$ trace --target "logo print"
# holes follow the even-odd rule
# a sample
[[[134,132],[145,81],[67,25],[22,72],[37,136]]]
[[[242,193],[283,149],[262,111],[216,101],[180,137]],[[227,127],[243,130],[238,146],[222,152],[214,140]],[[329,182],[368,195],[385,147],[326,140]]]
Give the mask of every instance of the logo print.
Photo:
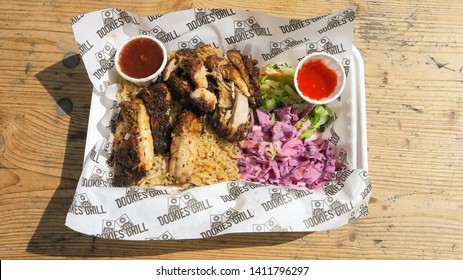
[[[184,206],[182,207],[190,207],[190,208],[195,206],[199,203],[197,199],[190,193],[186,193],[179,197],[169,197],[168,200],[168,213],[173,213],[179,211],[182,206],[183,204]]]
[[[110,9],[104,10],[101,12],[104,25],[108,25],[114,22],[116,18],[115,16],[116,14],[118,18],[123,18],[127,23],[132,22],[133,22],[132,18],[129,16],[127,12],[121,10],[121,9],[116,8],[114,9]]]
[[[113,233],[115,230],[115,222],[111,220],[107,220],[103,219],[102,222],[102,234],[104,234]]]
[[[125,213],[117,219],[115,220],[102,219],[102,229],[101,234],[97,234],[96,236],[105,238],[114,239],[122,239],[127,236],[131,236],[143,233],[148,231],[144,223],[134,224],[129,217]]]
[[[152,29],[147,31],[143,30],[141,30],[139,31],[140,35],[148,35],[156,38],[157,39],[162,40],[166,33],[162,28],[157,25]]]
[[[130,228],[134,226],[134,225],[131,220],[130,220],[126,214],[124,214],[116,220],[116,222],[122,230],[126,231]]]
[[[342,205],[340,201],[329,196],[323,200],[316,200],[312,201],[312,215],[315,216],[323,215],[324,212],[328,210],[333,210],[338,207]]]
[[[101,154],[107,158],[109,158],[112,152],[112,142],[105,140],[105,144],[101,146],[100,151],[99,149],[100,153]]]
[[[235,20],[234,23],[234,34],[236,35],[245,33],[245,21],[241,20]]]
[[[331,136],[329,140],[335,147],[337,145],[339,140],[340,140],[340,137],[336,132],[333,127],[330,128]]]
[[[316,52],[320,52],[325,51],[331,48],[333,45],[331,41],[328,37],[325,36],[316,42],[310,42],[306,44],[306,53],[309,54]]]
[[[211,229],[214,228],[218,228],[224,225],[222,224],[228,221],[231,220],[232,220],[238,217],[240,213],[236,210],[232,208],[230,208],[221,214],[214,214],[210,215],[210,223]]]
[[[96,59],[101,67],[106,66],[110,60],[114,58],[116,51],[116,50],[113,45],[108,42],[107,42],[104,47],[103,50],[100,51],[95,53]]]
[[[343,163],[343,164],[348,165],[347,156],[347,151],[345,149],[341,148],[338,156],[338,160]]]
[[[336,180],[337,181],[342,181],[342,182],[346,181],[349,176],[353,173],[353,170],[343,170],[339,171],[336,171],[330,174],[332,175],[330,176],[332,181]]]
[[[239,212],[232,208],[230,208],[222,214],[223,218],[226,220],[232,219],[236,217],[239,213]]]
[[[133,196],[137,195],[140,191],[140,188],[134,187],[128,187],[126,190],[126,197]]]
[[[371,185],[371,181],[368,175],[367,171],[362,171],[359,175],[363,181],[367,186]]]
[[[352,9],[348,9],[337,15],[334,15],[328,19],[327,26],[327,27],[331,28],[339,26],[341,22],[341,25],[344,20],[353,21],[355,17],[355,13]]]
[[[271,217],[270,219],[263,224],[253,224],[253,232],[277,232],[290,231],[286,228],[283,228],[274,217]]]
[[[357,209],[352,211],[349,216],[349,222],[351,222],[358,219],[362,217],[368,216],[368,207],[366,203],[364,203]]]
[[[218,214],[212,214],[214,215],[210,215],[210,225],[211,229],[216,228],[220,228],[220,227],[222,224],[223,220],[222,215]]]
[[[205,44],[198,35],[197,35],[188,41],[179,42],[178,45],[179,49],[194,49],[203,47]]]
[[[271,188],[270,190],[269,188],[270,198],[272,200],[276,200],[282,197],[282,192],[281,188]]]
[[[86,187],[94,186],[98,187],[111,185],[113,182],[114,173],[111,171],[105,171],[95,166],[88,180],[91,184]]]
[[[271,41],[270,44],[270,53],[275,55],[280,53],[284,51],[284,50],[294,46],[298,44],[299,43],[295,40],[289,37],[284,40],[280,42]]]
[[[343,58],[342,63],[344,70],[346,75],[348,75],[350,66],[350,59],[346,58]]]
[[[312,201],[312,215],[314,216],[323,215],[324,210],[325,212],[325,208],[324,201],[322,200],[316,200]]]
[[[235,35],[242,34],[249,30],[253,30],[259,32],[260,32],[261,27],[260,25],[255,18],[252,16],[245,20],[235,20],[234,23],[234,33]]]
[[[180,199],[176,197],[171,197],[173,198],[168,198],[168,213],[173,213],[179,211],[180,207]]]
[[[119,15],[120,18],[124,18],[127,22],[130,22],[132,19],[128,14],[127,12],[122,10],[118,8],[116,8],[115,7],[114,12]]]
[[[148,237],[144,239],[146,240],[174,240],[174,238],[170,232],[168,231],[167,231],[163,233],[159,236],[155,237]]]
[[[194,10],[194,14],[196,19],[198,19],[206,17],[207,13],[207,9],[203,8],[197,8],[195,9]]]
[[[239,189],[239,185],[238,182],[228,182],[227,185],[228,193],[231,195],[239,196],[241,193]]]
[[[88,196],[84,193],[80,193],[82,194],[77,194],[78,202],[79,200],[80,205],[84,207],[88,207],[92,206],[91,202],[89,201]]]
[[[300,25],[302,24],[302,20],[298,19],[290,19],[289,21],[289,25]]]
[[[113,9],[108,9],[110,10],[103,10],[102,13],[101,11],[104,24],[105,25],[111,24],[114,20],[114,14]]]

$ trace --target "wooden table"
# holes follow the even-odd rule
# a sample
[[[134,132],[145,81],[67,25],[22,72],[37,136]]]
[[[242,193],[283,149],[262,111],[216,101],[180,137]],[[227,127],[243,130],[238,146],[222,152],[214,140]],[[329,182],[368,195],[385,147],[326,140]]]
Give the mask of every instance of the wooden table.
[[[461,25],[463,6],[459,0],[443,1],[430,0],[326,1],[321,0],[303,1],[134,1],[129,4],[125,1],[2,1],[0,5],[0,159],[0,255],[1,259],[95,258],[216,259],[463,259],[463,29]],[[63,57],[70,52],[78,52],[69,21],[72,16],[110,7],[120,7],[140,15],[149,15],[197,7],[228,7],[254,10],[289,18],[315,17],[342,9],[353,5],[358,5],[354,41],[365,61],[369,170],[373,185],[369,216],[335,230],[314,233],[236,234],[195,241],[138,242],[102,240],[76,233],[63,225],[82,167],[90,101],[91,85],[82,63],[73,69],[63,66]],[[58,102],[64,110],[57,110]]]

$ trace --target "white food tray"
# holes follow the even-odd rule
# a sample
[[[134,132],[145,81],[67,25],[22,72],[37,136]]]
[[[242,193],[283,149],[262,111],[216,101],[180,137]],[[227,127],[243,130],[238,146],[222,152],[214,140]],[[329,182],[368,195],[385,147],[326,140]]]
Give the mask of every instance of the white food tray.
[[[367,141],[366,118],[365,86],[364,83],[364,62],[358,49],[354,45],[352,48],[352,58],[348,78],[350,81],[349,85],[350,87],[351,103],[350,101],[353,123],[352,128],[352,138],[357,139],[352,144],[352,148],[357,157],[352,159],[352,168],[368,170]],[[99,100],[102,94],[93,87],[89,117],[85,150],[85,159],[99,138],[98,123],[103,117],[107,110]]]

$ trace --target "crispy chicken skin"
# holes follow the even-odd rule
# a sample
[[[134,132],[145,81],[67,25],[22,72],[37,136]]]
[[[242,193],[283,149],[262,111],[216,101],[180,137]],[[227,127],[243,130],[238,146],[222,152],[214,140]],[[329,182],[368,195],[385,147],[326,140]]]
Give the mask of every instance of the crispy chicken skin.
[[[114,186],[125,186],[136,185],[147,175],[148,171],[152,168],[154,159],[153,142],[150,127],[150,119],[146,107],[141,99],[135,99],[131,101],[124,101],[120,103],[120,112],[117,120],[113,143],[114,147],[110,160],[110,164],[114,165]]]
[[[198,88],[191,92],[190,95],[190,99],[191,103],[197,107],[199,109],[204,112],[209,112],[213,111],[216,106],[217,102],[217,99],[214,93],[205,88]]]
[[[170,149],[172,126],[170,122],[169,112],[172,99],[166,84],[162,83],[156,83],[148,87],[142,89],[138,95],[143,100],[145,105],[148,110],[150,117],[151,130],[152,134],[155,152],[160,153],[166,153]]]
[[[193,89],[191,85],[186,78],[174,72],[170,74],[170,78],[166,81],[166,83],[172,95],[175,99],[188,99]]]
[[[191,178],[195,162],[197,151],[193,142],[197,141],[202,129],[201,121],[197,118],[195,114],[190,111],[184,111],[179,117],[172,134],[171,152],[171,156],[169,164],[169,174],[176,183],[181,184],[187,183]]]
[[[214,93],[210,91],[210,85],[207,76],[206,68],[202,59],[194,50],[187,49],[183,49],[176,52],[174,57],[168,63],[163,75],[162,80],[165,81],[174,98],[177,99],[184,99],[189,98],[192,104],[205,113],[213,111],[217,103],[217,99]]]

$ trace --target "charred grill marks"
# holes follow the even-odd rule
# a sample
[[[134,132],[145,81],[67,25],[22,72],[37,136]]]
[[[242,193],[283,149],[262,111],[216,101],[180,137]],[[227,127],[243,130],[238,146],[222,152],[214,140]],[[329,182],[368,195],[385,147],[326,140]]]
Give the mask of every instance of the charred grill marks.
[[[141,89],[134,100],[120,103],[121,110],[116,125],[114,136],[114,148],[110,161],[114,164],[115,178],[114,182],[119,186],[137,185],[153,167],[154,153],[169,153],[169,173],[173,181],[179,184],[186,184],[191,178],[197,152],[195,142],[203,131],[206,118],[218,136],[233,142],[244,140],[248,128],[249,108],[261,107],[262,101],[259,84],[259,70],[256,66],[257,61],[242,55],[238,50],[228,50],[225,54],[209,45],[196,50],[179,50],[169,61],[160,79],[152,85]]]
[[[110,161],[114,167],[114,185],[119,186],[137,185],[147,174],[152,167],[154,158],[153,145],[153,140],[150,131],[149,117],[146,108],[140,99],[136,99],[131,101],[123,101],[120,105],[120,111],[113,140],[114,146]]]
[[[172,124],[171,126],[169,114],[172,98],[167,86],[163,83],[157,83],[147,88],[144,88],[140,91],[139,96],[143,101],[148,110],[150,117],[151,131],[153,139],[155,153],[164,153],[168,151],[170,146],[171,140]]]

